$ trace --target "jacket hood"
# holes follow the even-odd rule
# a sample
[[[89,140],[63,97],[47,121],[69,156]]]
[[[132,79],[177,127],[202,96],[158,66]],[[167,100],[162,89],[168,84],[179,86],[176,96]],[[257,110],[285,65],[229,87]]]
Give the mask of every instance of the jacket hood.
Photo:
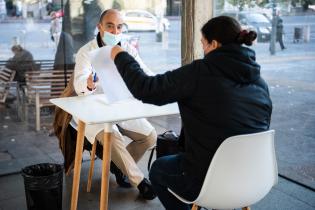
[[[249,48],[245,47],[235,44],[228,44],[230,45],[225,45],[207,54],[204,58],[210,69],[214,68],[221,73],[226,77],[238,83],[251,83],[259,79],[260,75],[260,65],[256,61],[255,52]]]

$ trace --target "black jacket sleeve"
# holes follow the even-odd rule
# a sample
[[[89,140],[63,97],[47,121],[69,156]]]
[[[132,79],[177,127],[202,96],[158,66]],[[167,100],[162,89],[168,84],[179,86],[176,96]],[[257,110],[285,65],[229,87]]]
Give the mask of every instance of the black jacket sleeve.
[[[128,88],[135,98],[139,99],[146,103],[149,103],[157,105],[162,105],[187,99],[187,98],[191,97],[194,92],[196,87],[198,71],[197,64],[194,62],[190,64],[186,65],[175,70],[153,76],[149,76],[144,73],[140,66],[135,59],[126,52],[120,52],[116,57],[114,61],[117,68]]]

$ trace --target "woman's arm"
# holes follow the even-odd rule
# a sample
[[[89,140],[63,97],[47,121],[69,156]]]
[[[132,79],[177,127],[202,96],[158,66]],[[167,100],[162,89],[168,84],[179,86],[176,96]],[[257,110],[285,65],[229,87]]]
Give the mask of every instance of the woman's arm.
[[[112,57],[118,70],[130,91],[134,96],[136,98],[144,102],[158,105],[162,105],[186,99],[192,96],[194,92],[196,86],[196,82],[198,73],[198,69],[195,63],[190,64],[179,68],[173,71],[169,71],[163,74],[159,74],[155,76],[147,76],[141,68],[138,62],[131,56],[118,47],[114,47],[112,51]]]

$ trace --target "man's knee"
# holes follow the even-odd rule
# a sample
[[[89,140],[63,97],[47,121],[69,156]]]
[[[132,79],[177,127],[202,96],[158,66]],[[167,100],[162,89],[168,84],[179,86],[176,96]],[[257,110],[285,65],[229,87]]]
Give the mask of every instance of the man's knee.
[[[145,139],[145,143],[148,149],[149,148],[150,148],[154,146],[156,142],[157,138],[157,134],[155,128]]]

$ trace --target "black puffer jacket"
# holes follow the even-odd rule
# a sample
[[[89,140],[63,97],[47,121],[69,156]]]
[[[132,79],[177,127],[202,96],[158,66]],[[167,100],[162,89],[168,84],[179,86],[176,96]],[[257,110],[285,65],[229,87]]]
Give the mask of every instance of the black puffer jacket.
[[[223,46],[209,53],[203,59],[195,61],[178,69],[154,76],[147,76],[133,58],[125,52],[119,53],[116,57],[114,62],[132,94],[137,98],[146,103],[161,105],[173,102],[178,102],[181,117],[184,125],[185,145],[186,150],[183,154],[182,168],[191,176],[192,176],[202,184],[211,160],[218,147],[227,138],[234,135],[258,132],[268,130],[269,128],[272,109],[272,104],[269,94],[267,85],[264,80],[260,77],[260,67],[255,60],[255,52],[250,49],[237,45],[232,44]]]

